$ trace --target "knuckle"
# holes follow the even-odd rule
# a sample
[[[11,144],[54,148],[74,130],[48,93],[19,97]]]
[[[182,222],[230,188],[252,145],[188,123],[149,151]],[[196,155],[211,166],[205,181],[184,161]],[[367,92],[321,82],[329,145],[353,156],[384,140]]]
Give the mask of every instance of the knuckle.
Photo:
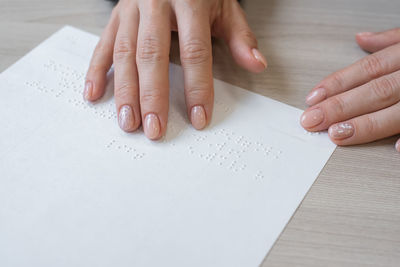
[[[168,97],[166,93],[162,90],[158,89],[154,89],[150,90],[144,90],[140,92],[140,99],[141,105],[159,105],[159,103],[163,102]]]
[[[206,42],[198,39],[191,39],[190,41],[186,42],[183,46],[181,57],[182,63],[184,64],[195,65],[205,63],[210,61],[212,57],[211,50],[210,52],[209,46]]]
[[[137,59],[138,63],[154,63],[162,61],[165,57],[162,52],[162,46],[160,42],[157,38],[151,36],[147,36],[141,40],[138,49],[137,55]]]
[[[124,83],[120,83],[115,89],[115,93],[114,91],[115,98],[120,99],[130,99],[132,95],[135,95],[137,91],[137,86],[133,85],[133,84],[125,82],[122,82]]]
[[[201,85],[199,86],[194,86],[187,88],[187,92],[188,98],[189,98],[193,101],[198,102],[210,102],[213,97],[213,90],[211,86],[206,85],[202,86]]]
[[[338,71],[334,73],[333,73],[331,77],[331,78],[333,82],[337,88],[343,89],[345,88],[344,75],[342,71]]]
[[[130,59],[134,58],[136,53],[136,47],[133,41],[128,37],[121,37],[116,41],[114,49],[114,61],[118,62],[118,61]]]
[[[379,99],[385,102],[389,101],[393,98],[395,94],[395,90],[398,86],[398,82],[397,81],[394,77],[390,76],[385,76],[373,81],[371,86],[374,93],[377,97]]]
[[[378,121],[373,117],[369,115],[368,114],[365,118],[365,121],[363,122],[364,126],[365,135],[368,136],[372,136],[376,133],[379,128]]]
[[[239,32],[240,36],[241,36],[247,40],[251,42],[250,43],[256,46],[258,42],[254,34],[250,29],[246,28],[241,28],[243,29],[239,29]]]
[[[335,115],[336,116],[341,116],[346,113],[346,105],[344,101],[341,97],[337,96],[333,97],[331,97],[328,101],[328,107],[330,107],[330,109]]]
[[[384,70],[384,65],[381,59],[376,55],[372,54],[373,55],[370,55],[361,60],[361,69],[366,72],[370,79],[373,79],[382,75]]]

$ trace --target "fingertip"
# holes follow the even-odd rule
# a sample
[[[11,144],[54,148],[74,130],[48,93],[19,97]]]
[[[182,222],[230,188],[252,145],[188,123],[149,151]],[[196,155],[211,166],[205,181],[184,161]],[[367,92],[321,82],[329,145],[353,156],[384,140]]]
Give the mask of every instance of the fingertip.
[[[324,113],[320,107],[312,107],[304,111],[300,118],[300,123],[303,128],[309,131],[316,131],[323,130],[323,128],[321,129],[322,124],[324,120]]]
[[[162,131],[159,117],[155,114],[154,113],[150,113],[146,115],[144,119],[143,128],[145,134],[148,139],[155,141],[161,138],[163,134]]]
[[[237,64],[247,70],[254,73],[260,73],[264,71],[267,67],[267,61],[266,59],[259,50],[255,48],[251,49],[251,48],[246,47],[244,48],[240,48],[232,49],[232,55]]]
[[[374,35],[376,33],[370,32],[360,32],[356,34],[356,38],[364,39],[370,37]]]
[[[364,50],[368,52],[373,53],[400,42],[400,37],[398,36],[400,31],[400,30],[396,29],[392,30],[391,30],[384,32],[363,32],[356,34],[356,41],[360,47]]]
[[[267,67],[268,66],[267,61],[265,57],[257,48],[253,48],[252,51],[254,57],[258,62],[259,64],[258,65],[262,64],[263,69],[261,70],[265,70]]]
[[[357,33],[355,38],[357,43],[360,47],[362,49],[368,52],[375,52],[376,50],[371,43],[371,38],[374,34],[370,32],[360,32],[362,33]]]
[[[352,144],[347,140],[347,138],[340,137],[337,132],[339,127],[337,125],[333,125],[329,127],[328,131],[328,135],[330,139],[335,145],[340,146],[344,146]]]
[[[396,151],[400,153],[400,139],[398,140],[397,141],[395,145],[395,147]]]
[[[87,80],[85,83],[83,94],[84,99],[88,101],[92,102],[96,101],[102,97],[104,93],[104,86],[101,86],[97,83],[91,80]]]
[[[262,53],[258,50],[258,42],[256,36],[250,28],[243,10],[237,1],[233,1],[234,4],[232,9],[226,11],[231,12],[231,16],[226,16],[226,19],[223,20],[220,28],[219,35],[224,38],[230,49],[232,56],[237,64],[250,72],[257,73],[263,72],[267,67],[267,61]],[[235,19],[231,19],[232,15]]]
[[[94,93],[94,85],[93,81],[89,80],[88,79],[85,83],[83,94],[84,99],[87,101],[93,102],[97,100]]]
[[[333,143],[338,146],[343,146],[343,141],[339,140],[336,139],[329,135],[329,137],[332,142]]]
[[[91,101],[92,97],[93,89],[93,82],[91,81],[86,81],[85,84],[83,94],[84,99],[88,101]]]
[[[327,92],[325,88],[319,87],[318,88],[311,91],[306,97],[305,103],[310,107],[315,105],[321,102],[327,98]]]
[[[213,88],[209,91],[203,91],[205,92],[201,98],[199,94],[188,93],[186,97],[187,112],[189,120],[195,130],[202,130],[206,128],[211,122],[213,112],[214,100],[214,90]]]
[[[137,119],[135,115],[134,109],[129,105],[126,104],[121,107],[120,108],[118,114],[118,123],[121,129],[127,133],[136,131],[140,125],[140,120]]]
[[[347,142],[344,140],[339,140],[334,138],[330,136],[329,137],[332,143],[336,144],[335,145],[343,147],[347,146],[351,146],[352,144]]]
[[[207,125],[207,118],[205,110],[203,106],[199,105],[192,107],[190,114],[190,119],[193,127],[197,130],[203,130]]]

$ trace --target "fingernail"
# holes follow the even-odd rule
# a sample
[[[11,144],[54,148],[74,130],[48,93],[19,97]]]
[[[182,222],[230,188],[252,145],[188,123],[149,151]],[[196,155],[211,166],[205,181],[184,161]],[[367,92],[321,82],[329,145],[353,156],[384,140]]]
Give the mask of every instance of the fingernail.
[[[145,117],[144,130],[146,136],[150,139],[155,139],[159,137],[160,131],[160,125],[159,118],[154,114],[150,113]]]
[[[93,87],[93,83],[91,81],[87,81],[85,84],[84,93],[84,97],[86,100],[90,100],[92,95]]]
[[[359,36],[364,37],[375,35],[374,34],[373,32],[361,32],[356,34]]]
[[[201,106],[196,106],[192,108],[191,113],[191,122],[194,128],[195,128],[198,130],[205,128],[206,124],[206,117],[204,108]]]
[[[252,52],[256,60],[257,60],[264,65],[264,68],[268,67],[267,66],[267,62],[265,58],[258,49],[254,48],[253,50],[252,48]]]
[[[125,105],[121,107],[119,113],[119,120],[118,118],[119,125],[121,129],[127,132],[133,131],[134,130],[135,120],[132,108],[128,105]]]
[[[306,104],[310,106],[314,105],[326,99],[327,93],[326,95],[326,90],[323,88],[318,88],[310,93],[306,98]]]
[[[317,109],[313,109],[305,112],[301,117],[301,122],[302,126],[306,128],[310,128],[314,127],[318,125],[323,121],[324,117],[324,115],[322,111],[318,108]]]
[[[400,138],[396,143],[395,147],[398,152],[400,152]]]
[[[340,123],[333,125],[329,128],[329,134],[332,138],[340,140],[345,139],[351,137],[354,133],[354,126],[350,123],[346,123],[348,122],[344,123]]]

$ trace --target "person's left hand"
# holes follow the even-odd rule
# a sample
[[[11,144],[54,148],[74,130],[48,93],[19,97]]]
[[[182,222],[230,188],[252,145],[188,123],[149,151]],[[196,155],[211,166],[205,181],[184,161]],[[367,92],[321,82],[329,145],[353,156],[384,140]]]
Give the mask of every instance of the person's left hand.
[[[332,74],[320,82],[310,93],[307,97],[306,102],[310,107],[301,115],[301,124],[306,130],[314,132],[328,129],[331,140],[338,145],[352,145],[370,142],[400,133],[400,28],[380,33],[363,33],[357,34],[356,39],[362,49],[374,53],[347,67]],[[396,144],[396,148],[400,153],[400,138]]]

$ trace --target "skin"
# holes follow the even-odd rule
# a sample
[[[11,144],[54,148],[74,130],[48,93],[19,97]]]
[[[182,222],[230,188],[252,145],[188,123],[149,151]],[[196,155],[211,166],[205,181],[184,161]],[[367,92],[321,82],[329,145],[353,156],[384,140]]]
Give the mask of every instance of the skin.
[[[356,40],[360,47],[371,54],[351,65],[330,75],[321,81],[310,93],[306,101],[311,106],[302,114],[301,123],[305,129],[312,132],[317,131],[328,130],[331,140],[338,145],[345,146],[365,143],[395,135],[400,133],[400,28],[377,33],[361,33],[356,35]],[[396,143],[395,147],[400,153],[400,138]]]
[[[185,96],[188,116],[196,129],[201,130],[210,123],[213,107],[212,52],[211,36],[223,38],[229,47],[232,55],[237,64],[254,73],[262,72],[267,66],[266,60],[257,49],[257,41],[249,27],[243,11],[236,0],[120,0],[115,8],[95,50],[87,73],[84,97],[89,101],[95,101],[101,98],[105,92],[106,75],[113,64],[115,72],[115,101],[119,117],[119,125],[125,132],[134,132],[142,123],[146,136],[150,139],[155,140],[161,138],[166,131],[169,103],[169,87],[168,72],[171,31],[177,31],[179,35],[181,61],[184,72],[185,86]]]
[[[211,121],[213,102],[212,58],[211,36],[223,38],[229,46],[233,57],[239,65],[252,72],[261,72],[266,68],[267,62],[257,48],[257,41],[249,27],[243,12],[236,0],[121,0],[113,11],[110,21],[105,29],[93,55],[87,75],[84,96],[89,101],[95,101],[101,98],[104,93],[107,73],[113,63],[115,71],[115,100],[119,117],[119,125],[126,132],[136,131],[142,123],[146,136],[154,140],[162,137],[166,130],[168,111],[168,68],[171,30],[179,32],[182,65],[184,70],[185,84],[185,93],[188,116],[196,129],[203,129]],[[306,130],[311,131],[327,130],[333,142],[339,145],[352,145],[370,142],[400,133],[400,42],[400,28],[380,33],[360,33],[355,37],[360,47],[372,54],[349,66],[330,75],[320,82],[310,93],[306,100],[310,107],[302,114],[301,123]],[[400,152],[400,138],[394,147]]]

